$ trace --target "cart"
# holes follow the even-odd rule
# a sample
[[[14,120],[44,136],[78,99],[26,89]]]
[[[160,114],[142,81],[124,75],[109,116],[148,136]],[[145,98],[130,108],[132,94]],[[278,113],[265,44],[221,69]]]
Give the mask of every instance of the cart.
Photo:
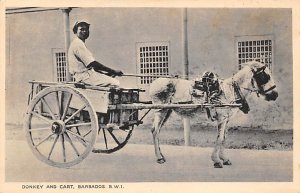
[[[99,153],[112,153],[118,151],[126,145],[132,134],[134,128],[143,123],[142,121],[145,117],[152,109],[175,108],[217,108],[240,107],[240,104],[212,104],[208,103],[198,104],[153,104],[147,101],[140,101],[140,92],[146,91],[142,89],[126,88],[113,88],[87,85],[80,83],[70,82],[62,83],[39,81],[30,81],[31,87],[31,91],[28,97],[28,108],[25,117],[24,125],[26,132],[26,136],[28,143],[34,154],[38,159],[49,165],[62,168],[74,166],[86,158],[90,152]],[[141,115],[140,110],[147,110]]]

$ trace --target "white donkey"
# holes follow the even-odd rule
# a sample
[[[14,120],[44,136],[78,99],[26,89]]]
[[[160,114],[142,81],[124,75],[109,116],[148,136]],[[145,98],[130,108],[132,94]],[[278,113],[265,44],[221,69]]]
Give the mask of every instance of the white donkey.
[[[222,81],[219,81],[219,91],[218,101],[222,104],[231,104],[238,103],[242,104],[241,110],[246,114],[250,110],[246,100],[251,92],[256,92],[259,97],[259,93],[264,97],[266,101],[276,100],[278,93],[275,84],[268,68],[264,64],[254,61],[243,64],[243,68],[231,77]],[[180,79],[158,78],[150,85],[150,89],[149,91],[153,104],[164,104],[183,103],[187,102],[196,104],[205,102],[205,97],[202,95],[193,94],[197,86],[197,81],[193,81]],[[227,124],[231,116],[239,110],[238,108],[216,108],[215,111],[214,118],[217,122],[217,126],[218,134],[214,149],[211,158],[214,163],[214,168],[221,168],[225,165],[231,165],[230,161],[226,156],[224,152],[224,145],[226,137]],[[203,112],[203,108],[199,107],[191,108],[160,109],[156,111],[152,130],[156,156],[158,163],[165,163],[165,158],[161,152],[159,145],[159,133],[161,128],[167,120],[173,110],[174,111],[184,117],[192,118]]]

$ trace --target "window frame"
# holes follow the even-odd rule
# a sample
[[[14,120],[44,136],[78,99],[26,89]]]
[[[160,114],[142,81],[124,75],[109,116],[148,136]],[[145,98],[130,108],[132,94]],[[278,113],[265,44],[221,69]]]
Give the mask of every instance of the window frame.
[[[262,58],[264,61],[263,63],[267,63],[265,62],[266,60],[269,62],[267,62],[269,68],[272,73],[275,63],[274,58],[275,48],[275,44],[274,35],[245,35],[243,36],[235,36],[235,51],[236,55],[237,69],[240,70],[243,63],[242,61],[240,64],[239,60],[242,60],[243,56],[242,54],[246,54],[244,58],[246,59],[249,58],[248,62],[249,60],[250,62],[252,57],[252,61],[256,57],[260,62]],[[256,45],[256,41],[257,43],[259,41],[264,41],[264,47],[268,46],[268,50],[269,51],[261,51],[262,45]],[[244,45],[239,46],[239,43],[243,43],[241,42],[248,43],[249,43],[249,45]],[[239,48],[242,48],[240,49],[245,48],[244,53],[243,50],[239,51]],[[265,41],[268,41],[268,45],[265,45]],[[261,56],[262,52],[264,52],[263,57]],[[256,55],[259,54],[260,60]],[[270,52],[271,52],[271,57],[269,56]],[[266,53],[268,53],[268,55],[266,58]],[[269,44],[269,41],[271,41],[271,44]],[[259,51],[257,51],[257,48],[259,48]],[[246,58],[247,54],[249,54],[248,57],[247,56]],[[252,45],[250,45],[250,42],[251,42]],[[270,62],[269,58],[270,59],[272,60]],[[270,49],[271,46],[271,51],[269,49]],[[255,46],[255,50],[254,47],[254,45]],[[250,49],[248,50],[245,49]],[[251,58],[250,56],[251,53]],[[254,44],[255,41],[255,45]],[[255,57],[254,56],[255,53]]]
[[[137,74],[150,75],[169,75],[170,73],[170,42],[168,41],[153,41],[151,42],[137,42],[136,45],[136,54],[137,58],[136,65],[136,70]],[[141,85],[148,85],[155,79],[157,78],[153,77],[140,77],[138,80],[138,84]]]
[[[65,50],[62,48],[53,48],[52,51],[53,69],[53,78],[55,82],[66,82],[67,80],[67,58]],[[62,54],[62,56],[57,56],[57,54]],[[59,72],[59,70],[64,70],[64,72]],[[58,74],[62,73],[63,74],[62,77]],[[63,66],[64,64],[64,68]]]

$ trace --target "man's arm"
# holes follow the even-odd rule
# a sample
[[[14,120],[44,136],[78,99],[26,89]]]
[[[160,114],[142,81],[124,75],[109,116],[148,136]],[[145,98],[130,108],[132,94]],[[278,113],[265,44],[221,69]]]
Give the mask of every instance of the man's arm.
[[[119,70],[115,70],[108,67],[96,61],[91,62],[90,64],[88,64],[87,68],[93,68],[96,72],[100,72],[100,73],[104,71],[105,72],[107,72],[109,76],[122,76],[123,72]]]

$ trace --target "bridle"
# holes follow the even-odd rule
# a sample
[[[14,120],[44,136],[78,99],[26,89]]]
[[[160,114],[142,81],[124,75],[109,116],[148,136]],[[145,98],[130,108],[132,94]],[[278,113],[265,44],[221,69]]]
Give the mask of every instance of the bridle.
[[[259,94],[265,95],[268,92],[276,88],[276,85],[274,85],[269,88],[265,90],[264,87],[270,80],[270,75],[265,72],[266,66],[263,66],[263,67],[259,69],[256,71],[253,69],[251,70],[253,74],[253,76],[251,80],[251,82],[253,89],[248,89],[252,91],[252,92],[256,92],[259,97]],[[254,82],[255,81],[258,88],[257,89],[255,85]]]

